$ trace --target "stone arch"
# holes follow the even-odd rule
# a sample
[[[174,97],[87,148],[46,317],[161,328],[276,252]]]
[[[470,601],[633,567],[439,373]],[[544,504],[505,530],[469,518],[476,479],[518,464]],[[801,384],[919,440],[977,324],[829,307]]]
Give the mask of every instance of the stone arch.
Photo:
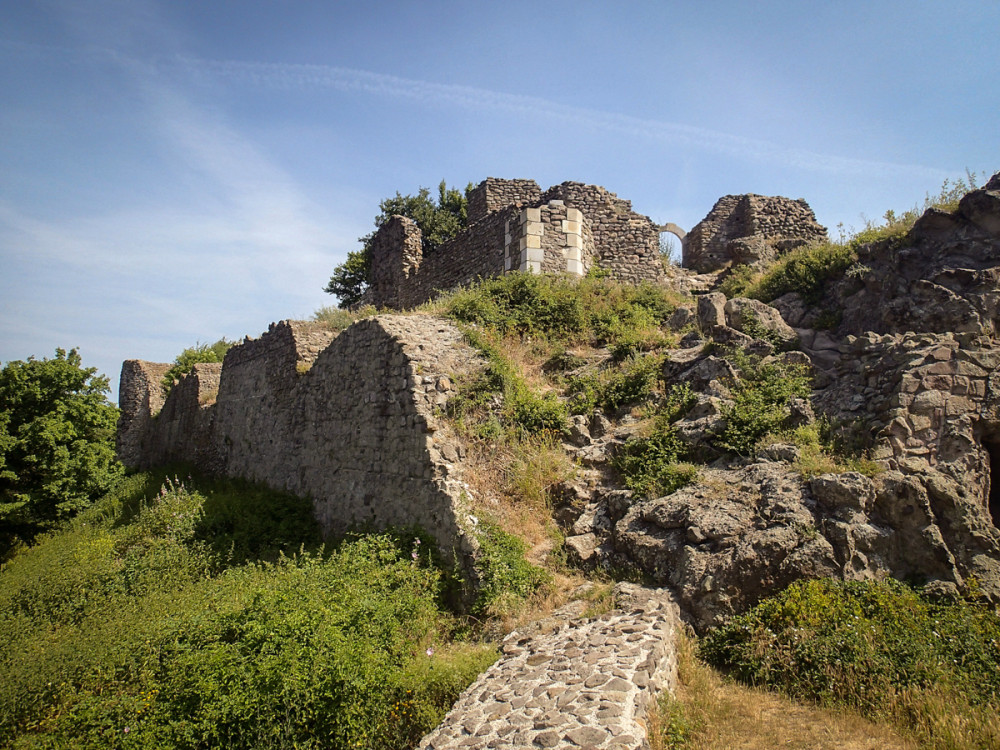
[[[669,222],[656,228],[659,236],[659,244],[662,254],[664,246],[664,241],[663,234],[669,234],[675,236],[679,241],[679,248],[677,249],[676,258],[674,252],[670,251],[670,261],[678,265],[683,265],[684,247],[684,241],[687,233],[676,224]]]

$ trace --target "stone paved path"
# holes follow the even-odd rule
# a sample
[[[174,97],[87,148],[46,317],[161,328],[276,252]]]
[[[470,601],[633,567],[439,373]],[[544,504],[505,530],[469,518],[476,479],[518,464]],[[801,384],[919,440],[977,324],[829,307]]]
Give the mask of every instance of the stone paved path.
[[[531,748],[614,748],[618,750],[646,748],[645,709],[662,689],[673,689],[676,677],[675,635],[678,624],[677,606],[661,594],[643,600],[641,593],[632,605],[589,620],[578,620],[543,635],[523,636],[514,630],[504,641],[502,658],[462,694],[441,725],[424,738],[419,746],[420,750]]]

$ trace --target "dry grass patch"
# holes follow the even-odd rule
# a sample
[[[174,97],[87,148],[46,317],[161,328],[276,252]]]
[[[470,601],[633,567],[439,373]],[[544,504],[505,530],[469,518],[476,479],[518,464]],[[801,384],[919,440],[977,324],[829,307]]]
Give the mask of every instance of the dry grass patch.
[[[652,750],[736,750],[771,750],[777,748],[799,750],[916,750],[919,744],[887,727],[870,722],[853,713],[820,708],[795,702],[778,694],[743,686],[725,678],[718,672],[697,659],[692,640],[682,637],[679,641],[679,682],[676,697],[664,694],[649,718],[649,739]]]

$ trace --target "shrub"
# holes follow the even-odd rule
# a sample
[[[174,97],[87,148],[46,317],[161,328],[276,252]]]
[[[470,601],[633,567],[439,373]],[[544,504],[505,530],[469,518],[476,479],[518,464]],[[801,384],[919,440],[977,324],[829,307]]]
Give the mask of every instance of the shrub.
[[[495,649],[449,642],[455,622],[439,609],[442,576],[411,532],[354,537],[327,554],[307,553],[219,569],[220,558],[198,535],[207,513],[204,496],[175,481],[148,497],[150,475],[131,477],[70,527],[17,556],[0,573],[0,720],[0,747],[160,748],[189,747],[404,748],[435,726],[462,689],[495,657]]]
[[[588,414],[598,407],[609,414],[626,405],[639,402],[649,397],[660,376],[663,364],[663,357],[652,355],[630,357],[619,367],[606,369],[594,374],[585,374],[571,379],[567,388],[567,394],[570,399],[570,411],[575,414]]]
[[[687,449],[674,430],[673,423],[691,408],[694,398],[687,384],[673,386],[653,419],[651,432],[648,436],[630,438],[614,457],[614,466],[622,476],[627,487],[640,496],[649,498],[663,496],[671,493],[692,482],[697,472],[694,466],[682,462]]]
[[[162,385],[166,391],[171,390],[178,380],[184,375],[191,372],[196,364],[203,363],[222,363],[226,353],[237,342],[227,341],[224,337],[212,344],[204,344],[198,343],[194,346],[183,350],[181,354],[176,357],[172,366],[164,375],[162,379]]]
[[[475,561],[475,569],[478,582],[478,594],[472,609],[474,614],[494,614],[506,612],[510,607],[534,593],[549,578],[544,570],[529,563],[525,558],[526,546],[521,539],[504,531],[494,524],[482,521],[476,530],[476,535],[480,548]]]
[[[741,456],[752,456],[761,438],[779,432],[790,414],[788,405],[792,398],[810,396],[810,380],[804,367],[786,365],[777,361],[765,362],[759,358],[734,350],[727,355],[740,370],[740,379],[732,386],[733,404],[724,407],[722,413],[726,421],[725,430],[716,443],[717,447]]]
[[[939,602],[928,600],[900,582],[815,580],[796,582],[779,595],[766,600],[706,636],[699,651],[704,658],[750,684],[780,689],[794,697],[851,707],[872,718],[892,716],[915,730],[931,704],[937,704],[943,694],[954,702],[945,711],[975,716],[981,707],[989,714],[1000,707],[1000,617],[988,609],[965,601]],[[987,747],[976,743],[965,746]]]

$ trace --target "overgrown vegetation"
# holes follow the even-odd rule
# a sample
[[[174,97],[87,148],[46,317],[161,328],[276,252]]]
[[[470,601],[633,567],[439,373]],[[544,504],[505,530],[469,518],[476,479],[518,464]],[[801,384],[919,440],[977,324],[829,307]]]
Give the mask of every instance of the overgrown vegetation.
[[[697,644],[693,637],[682,634],[678,640],[678,684],[674,695],[664,692],[652,708],[648,722],[650,747],[654,750],[730,750],[737,747],[747,750],[775,750],[779,748],[798,748],[802,750],[835,750],[871,748],[882,750],[915,750],[917,743],[889,725],[870,722],[849,709],[826,708],[791,699],[779,693],[743,685],[704,663],[695,654]]]
[[[226,353],[236,342],[227,340],[224,337],[211,344],[196,343],[195,346],[184,349],[175,359],[172,365],[164,375],[162,379],[162,385],[166,391],[170,391],[182,376],[193,371],[195,365],[201,363],[222,363]]]
[[[1000,617],[990,609],[965,600],[943,602],[930,600],[900,582],[814,580],[798,582],[706,636],[701,645],[700,655],[746,683],[778,689],[795,698],[851,708],[870,718],[892,721],[916,734],[925,746],[939,748],[993,748],[1000,745],[1000,670]]]
[[[741,456],[753,456],[760,440],[767,435],[777,432],[784,427],[790,415],[790,403],[797,398],[808,398],[811,393],[811,381],[805,367],[791,364],[786,364],[779,360],[767,361],[739,350],[732,350],[726,355],[738,368],[741,377],[732,386],[733,403],[722,408],[726,426],[721,438],[717,441],[717,447]]]
[[[454,640],[457,621],[441,608],[442,578],[427,541],[411,533],[358,536],[324,553],[307,501],[241,485],[170,480],[157,491],[161,477],[147,474],[130,477],[68,527],[18,555],[0,572],[0,747],[226,747],[407,748],[438,722],[456,696],[496,656],[493,648]]]
[[[966,178],[945,181],[936,196],[927,195],[921,208],[916,207],[899,213],[892,210],[886,211],[881,222],[867,220],[861,230],[836,242],[820,243],[795,249],[781,257],[776,263],[765,269],[748,266],[736,267],[718,289],[730,297],[742,296],[769,302],[789,292],[798,292],[807,304],[815,304],[819,302],[828,283],[854,271],[859,273],[864,270],[858,264],[858,250],[861,246],[885,240],[902,240],[925,210],[933,208],[949,211],[955,211],[962,196],[976,188],[981,178],[973,172],[967,172]]]
[[[112,485],[122,471],[113,451],[118,409],[107,401],[109,383],[106,377],[97,375],[96,368],[84,368],[78,351],[57,349],[53,359],[10,361],[0,371],[0,560],[6,558],[17,546],[30,543],[38,534],[67,520],[89,505]]]
[[[697,469],[692,464],[683,462],[688,452],[687,447],[676,434],[673,424],[691,408],[695,399],[687,384],[673,385],[652,418],[648,435],[629,439],[615,458],[614,465],[623,478],[627,487],[640,496],[649,498],[667,495],[690,483],[696,475]]]

